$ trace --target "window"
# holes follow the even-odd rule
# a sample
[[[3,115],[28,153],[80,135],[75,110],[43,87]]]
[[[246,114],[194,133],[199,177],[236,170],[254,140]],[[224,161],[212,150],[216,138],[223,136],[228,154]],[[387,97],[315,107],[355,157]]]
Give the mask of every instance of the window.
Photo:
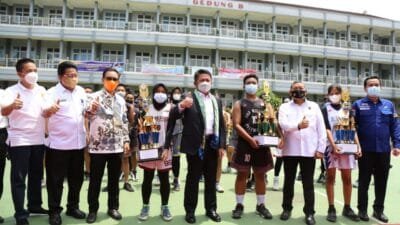
[[[339,35],[339,40],[347,40],[347,33],[345,33],[341,32]]]
[[[282,61],[278,60],[277,62],[276,60],[276,72],[281,72],[285,73],[289,72],[289,62],[287,61]]]
[[[0,15],[7,15],[7,7],[3,5],[0,5]]]
[[[312,66],[308,63],[304,63],[303,66],[302,70],[303,69],[302,73],[307,75],[308,73],[309,75],[312,70]]]
[[[327,65],[326,71],[324,74],[324,66],[323,64],[319,64],[318,67],[318,71],[317,69],[318,74],[324,75],[328,75],[333,76],[335,75],[335,66],[333,65]]]
[[[356,34],[351,34],[351,41],[357,42],[358,40],[357,36],[359,35]]]
[[[193,26],[202,27],[211,28],[211,19],[201,18],[192,18],[191,21],[191,26]]]
[[[229,29],[236,30],[238,26],[237,25],[234,21],[229,21],[223,20],[225,21],[221,21],[221,28],[224,29]]]
[[[16,7],[15,10],[15,14],[13,15],[20,16],[27,16],[28,18],[29,14],[29,7]],[[34,8],[33,13],[33,17],[37,17],[38,15],[38,9],[36,8]]]
[[[23,58],[27,57],[27,47],[25,46],[14,46],[12,52],[12,57],[10,58]],[[31,54],[30,52],[31,58],[35,58],[32,56],[35,56],[34,48],[32,46],[31,50]]]
[[[289,34],[289,27],[287,26],[281,25],[277,25],[276,28],[276,32],[277,34],[281,34],[285,35]]]
[[[143,31],[152,31],[152,29],[153,17],[150,15],[139,14],[137,17],[137,20],[138,30]]]
[[[206,55],[190,55],[190,65],[193,66],[198,66],[209,67],[211,63],[210,62],[210,56]]]
[[[223,56],[220,59],[220,67],[222,68],[235,69],[236,67],[236,62],[237,62],[236,58],[231,57],[227,57]]]
[[[111,62],[124,62],[123,57],[123,51],[117,50],[103,50],[102,61]]]
[[[54,18],[61,19],[62,17],[62,9],[49,9],[49,12],[48,17],[52,19]]]
[[[47,48],[47,52],[46,59],[51,60],[55,59],[59,59],[60,57],[60,49],[58,48]]]
[[[75,19],[89,20],[93,20],[94,18],[94,13],[93,11],[85,10],[78,10],[76,11],[75,12]]]
[[[311,29],[303,29],[302,35],[305,37],[313,37],[313,30]]]
[[[248,32],[249,38],[263,38],[264,36],[264,24],[258,23],[249,23],[248,26]]]
[[[252,58],[248,58],[247,63],[247,68],[251,69],[255,69],[257,71],[263,71],[263,60],[261,59]]]
[[[0,58],[5,58],[5,47],[4,46],[0,46]]]
[[[104,15],[104,20],[111,21],[125,21],[125,13],[123,12],[105,12]]]
[[[183,63],[182,54],[178,53],[163,53],[161,54],[161,58],[160,60],[161,64],[166,65],[183,65]]]
[[[87,49],[84,48],[80,49],[73,49],[72,52],[72,59],[75,60],[87,61],[92,59],[92,53],[91,49]]]
[[[136,66],[135,71],[137,72],[141,72],[142,70],[142,66],[144,65],[151,64],[152,58],[152,57],[151,53],[147,52],[136,52],[135,61]]]
[[[184,25],[184,19],[183,17],[171,16],[163,16],[162,24],[163,22],[163,24],[176,25]]]

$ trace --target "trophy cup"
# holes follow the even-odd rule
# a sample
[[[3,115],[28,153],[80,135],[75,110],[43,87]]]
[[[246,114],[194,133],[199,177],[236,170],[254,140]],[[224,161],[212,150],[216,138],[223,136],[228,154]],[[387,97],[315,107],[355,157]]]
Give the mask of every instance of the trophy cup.
[[[348,90],[344,90],[342,93],[342,102],[343,100],[342,106],[338,114],[338,123],[335,127],[335,142],[336,146],[340,149],[342,154],[356,154],[358,147],[355,141],[355,123],[354,118],[350,116],[351,107],[350,98],[350,94]]]
[[[269,111],[267,106],[269,103],[271,98],[270,95],[270,90],[268,82],[265,80],[263,83],[263,91],[264,93],[262,98],[263,100],[262,111],[258,112],[257,115],[257,133],[254,137],[258,142],[260,146],[277,146],[279,142],[279,139],[277,135],[277,128],[276,124],[277,122],[275,118],[274,120],[273,112]]]
[[[137,153],[137,157],[139,162],[154,161],[160,159],[162,150],[160,147],[158,142],[160,126],[156,124],[156,121],[153,116],[141,115],[138,120],[138,128],[139,132],[138,136],[140,144],[139,150]],[[147,85],[142,84],[139,88],[140,95],[143,100],[144,101],[148,99],[148,89]],[[148,108],[144,108],[144,111],[147,112]]]

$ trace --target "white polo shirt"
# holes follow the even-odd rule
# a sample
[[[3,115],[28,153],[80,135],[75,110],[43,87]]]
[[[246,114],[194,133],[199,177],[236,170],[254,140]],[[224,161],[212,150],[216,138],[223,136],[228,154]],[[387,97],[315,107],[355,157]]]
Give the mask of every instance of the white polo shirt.
[[[326,130],[322,113],[318,105],[314,102],[306,100],[303,104],[300,105],[296,104],[292,101],[282,104],[279,109],[279,124],[284,133],[284,138],[285,142],[282,151],[282,156],[294,156],[313,157],[316,151],[323,153],[325,152],[326,143],[327,137]],[[298,125],[305,116],[309,122],[309,126],[304,129],[298,130]]]
[[[60,100],[60,109],[56,113],[49,117],[47,126],[48,132],[48,137],[46,143],[47,146],[53,149],[62,150],[72,150],[83,149],[86,145],[86,132],[84,124],[84,114],[87,104],[87,97],[83,88],[77,85],[72,92],[63,87],[59,82],[57,85],[49,89],[47,92],[50,106]]]
[[[20,98],[23,102],[23,107],[18,110],[14,110],[8,115],[9,125],[7,129],[8,135],[7,144],[12,147],[19,146],[25,146],[40,145],[44,144],[45,126],[45,121],[42,115],[43,109],[46,108],[46,92],[45,88],[36,84],[33,89],[26,89],[19,81],[18,83],[7,88],[5,93],[6,97],[2,104],[3,107],[12,104],[19,92]]]

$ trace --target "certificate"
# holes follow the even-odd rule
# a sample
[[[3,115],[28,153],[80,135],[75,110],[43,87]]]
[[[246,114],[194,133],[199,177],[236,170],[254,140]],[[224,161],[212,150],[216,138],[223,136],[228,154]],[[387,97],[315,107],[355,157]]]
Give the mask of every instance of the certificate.
[[[257,135],[253,137],[258,141],[258,142],[260,146],[277,146],[279,142],[279,138],[274,136],[267,136],[261,135]]]
[[[154,149],[149,149],[139,150],[137,153],[138,158],[138,162],[155,161],[161,159],[161,155],[162,149],[160,148],[152,148]]]

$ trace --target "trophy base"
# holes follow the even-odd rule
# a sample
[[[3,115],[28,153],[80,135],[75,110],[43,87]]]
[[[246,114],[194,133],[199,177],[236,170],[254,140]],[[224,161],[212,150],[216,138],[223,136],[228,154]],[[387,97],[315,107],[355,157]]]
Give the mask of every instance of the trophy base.
[[[277,137],[271,136],[257,135],[253,137],[258,141],[260,147],[261,146],[277,146],[279,142],[279,138]]]
[[[355,144],[336,144],[337,147],[341,150],[341,154],[355,154],[357,152],[358,146]]]
[[[140,150],[137,152],[138,162],[142,162],[153,161],[160,160],[161,158],[162,148],[153,148],[149,149],[144,149]]]

